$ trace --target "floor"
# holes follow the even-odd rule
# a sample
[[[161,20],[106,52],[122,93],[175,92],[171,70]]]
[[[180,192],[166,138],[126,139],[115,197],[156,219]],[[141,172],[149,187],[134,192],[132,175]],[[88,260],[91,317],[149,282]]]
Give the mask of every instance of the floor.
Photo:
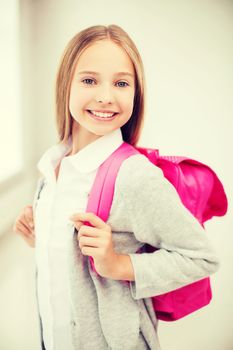
[[[29,247],[21,237],[13,232],[10,232],[0,237],[0,350],[39,350],[39,326],[37,312],[35,290],[35,269],[34,248]]]

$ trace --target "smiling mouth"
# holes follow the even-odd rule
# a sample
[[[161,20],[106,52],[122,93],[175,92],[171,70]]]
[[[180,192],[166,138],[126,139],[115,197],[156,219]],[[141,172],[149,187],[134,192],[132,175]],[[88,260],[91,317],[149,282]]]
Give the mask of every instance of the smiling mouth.
[[[94,114],[89,110],[87,110],[88,114],[94,119],[104,121],[110,121],[114,119],[119,113],[115,113],[111,116],[110,117],[104,116],[106,117],[100,116],[98,116]]]

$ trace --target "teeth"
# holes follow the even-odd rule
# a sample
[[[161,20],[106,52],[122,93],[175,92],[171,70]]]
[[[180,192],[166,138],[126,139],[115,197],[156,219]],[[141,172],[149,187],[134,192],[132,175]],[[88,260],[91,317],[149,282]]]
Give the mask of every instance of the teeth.
[[[91,111],[91,113],[99,117],[108,118],[109,117],[111,117],[115,114],[113,113],[105,113],[93,111]]]

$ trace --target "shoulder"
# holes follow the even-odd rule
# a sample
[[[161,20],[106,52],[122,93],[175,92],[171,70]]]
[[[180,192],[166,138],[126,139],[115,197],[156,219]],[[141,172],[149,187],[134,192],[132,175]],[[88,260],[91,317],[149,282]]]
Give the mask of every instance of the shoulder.
[[[152,187],[156,186],[162,182],[167,182],[165,178],[161,169],[149,161],[149,159],[145,155],[137,154],[130,157],[123,161],[119,170],[116,181],[116,187],[121,191],[119,192],[125,193],[131,191],[139,190],[142,187],[145,191],[145,186],[149,192]]]

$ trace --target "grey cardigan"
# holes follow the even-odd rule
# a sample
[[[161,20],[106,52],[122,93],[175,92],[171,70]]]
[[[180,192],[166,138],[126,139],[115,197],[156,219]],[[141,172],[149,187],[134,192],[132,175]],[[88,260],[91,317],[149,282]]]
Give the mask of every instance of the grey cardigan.
[[[77,231],[71,227],[71,232],[73,239],[68,256],[69,262],[70,294],[70,305],[73,317],[72,326],[72,334],[74,350],[139,350],[148,349],[159,350],[160,346],[157,333],[158,321],[155,315],[150,297],[170,291],[196,281],[212,274],[218,269],[219,263],[216,253],[203,228],[188,210],[183,205],[175,189],[163,175],[162,170],[154,165],[141,153],[130,157],[122,163],[116,181],[113,200],[109,218],[107,223],[111,225],[114,248],[117,253],[129,254],[134,269],[135,281],[131,281],[129,285],[121,281],[103,278],[95,273],[91,268],[88,256],[82,256],[77,240]],[[141,247],[146,243],[161,249],[151,253],[136,254],[137,250]],[[33,206],[36,210],[36,202],[43,183],[43,178],[39,180]],[[41,342],[42,340],[42,324],[41,326]]]

